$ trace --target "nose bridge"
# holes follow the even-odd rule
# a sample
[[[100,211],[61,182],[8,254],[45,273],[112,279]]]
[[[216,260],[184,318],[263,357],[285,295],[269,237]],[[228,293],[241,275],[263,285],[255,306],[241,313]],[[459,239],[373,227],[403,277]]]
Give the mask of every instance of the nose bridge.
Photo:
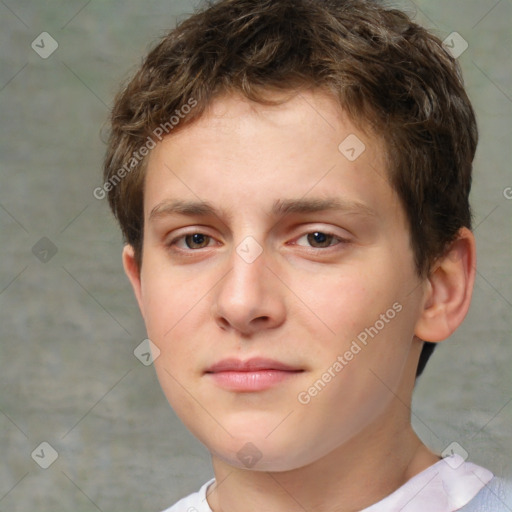
[[[264,319],[267,327],[274,323],[281,314],[281,309],[276,292],[271,282],[272,273],[267,268],[270,255],[253,235],[247,235],[239,242],[234,244],[229,256],[229,271],[221,281],[214,299],[213,312],[218,322],[220,319],[225,328],[227,324],[241,332],[253,331],[262,322],[253,322],[257,319]]]
[[[236,276],[244,280],[250,279],[253,274],[264,271],[264,263],[268,256],[264,251],[264,247],[265,243],[264,238],[267,229],[265,215],[261,217],[252,215],[250,212],[262,211],[256,205],[252,205],[250,197],[241,198],[240,196],[237,210],[237,214],[232,225],[233,243],[233,249],[230,255],[230,264],[232,277]]]
[[[243,238],[241,242],[234,246],[230,256],[229,262],[231,270],[227,277],[226,286],[229,281],[229,295],[232,301],[241,305],[249,306],[251,302],[261,301],[262,285],[264,282],[264,274],[269,271],[265,268],[268,255],[265,252],[262,245],[251,234]]]

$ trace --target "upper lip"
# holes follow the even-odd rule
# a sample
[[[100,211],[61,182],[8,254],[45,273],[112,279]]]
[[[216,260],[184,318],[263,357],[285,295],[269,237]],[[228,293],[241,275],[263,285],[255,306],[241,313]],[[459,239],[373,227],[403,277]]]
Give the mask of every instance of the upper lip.
[[[275,360],[264,358],[252,358],[244,361],[234,358],[227,358],[229,359],[224,359],[212,365],[206,369],[205,373],[214,373],[230,371],[247,372],[253,371],[270,370],[293,371],[301,371],[301,368],[294,367]]]

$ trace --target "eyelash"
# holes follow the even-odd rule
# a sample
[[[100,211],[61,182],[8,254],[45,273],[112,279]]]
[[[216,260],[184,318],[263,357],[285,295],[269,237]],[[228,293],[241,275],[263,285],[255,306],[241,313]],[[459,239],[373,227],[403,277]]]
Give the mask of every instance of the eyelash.
[[[309,251],[316,252],[326,252],[336,246],[343,244],[348,244],[349,240],[340,237],[333,233],[329,231],[317,230],[312,230],[306,232],[296,239],[299,240],[309,234],[320,233],[325,235],[328,237],[332,236],[333,240],[337,240],[338,243],[331,245],[327,247],[308,247]],[[200,251],[202,249],[208,249],[209,247],[204,247],[199,249],[181,248],[174,248],[177,242],[187,237],[192,235],[197,234],[203,235],[211,240],[213,237],[199,231],[191,231],[193,232],[186,233],[174,238],[166,244],[170,248],[178,252],[187,253],[191,253]]]

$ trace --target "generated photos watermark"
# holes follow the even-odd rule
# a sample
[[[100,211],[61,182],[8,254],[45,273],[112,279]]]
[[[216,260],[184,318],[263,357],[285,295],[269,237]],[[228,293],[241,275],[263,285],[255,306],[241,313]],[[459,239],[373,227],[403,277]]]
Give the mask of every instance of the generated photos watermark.
[[[369,341],[379,334],[385,327],[392,320],[402,311],[403,307],[399,302],[395,302],[387,311],[379,316],[372,326],[366,328],[357,335],[356,339],[353,340],[349,348],[342,355],[338,355],[336,359],[314,383],[306,390],[301,391],[297,396],[299,403],[305,405],[310,403],[312,399],[318,395],[354,358],[362,349],[368,345]]]
[[[133,151],[125,165],[119,169],[100,187],[96,187],[93,191],[93,195],[96,199],[101,200],[107,196],[107,193],[114,189],[122,180],[128,174],[139,165],[142,160],[149,154],[150,150],[154,149],[159,141],[162,141],[164,136],[169,134],[180,122],[180,120],[185,118],[198,103],[194,98],[191,98],[178,109],[175,110],[175,114],[171,116],[167,122],[162,123],[153,130],[152,135],[148,136],[143,144],[137,150]]]

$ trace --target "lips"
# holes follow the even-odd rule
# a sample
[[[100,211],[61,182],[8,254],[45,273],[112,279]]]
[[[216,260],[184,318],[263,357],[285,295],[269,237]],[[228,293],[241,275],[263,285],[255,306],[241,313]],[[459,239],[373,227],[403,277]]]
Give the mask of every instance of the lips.
[[[232,358],[230,359],[225,359],[213,365],[206,370],[206,373],[215,373],[232,371],[237,372],[246,372],[266,370],[297,371],[303,371],[299,368],[296,368],[274,360],[262,358],[253,358],[246,361],[242,361],[237,359]]]
[[[222,360],[212,365],[205,371],[205,375],[213,380],[217,385],[230,391],[247,392],[263,391],[297,375],[303,372],[303,369],[285,364],[279,361],[262,358],[254,358],[244,361],[232,358]]]

